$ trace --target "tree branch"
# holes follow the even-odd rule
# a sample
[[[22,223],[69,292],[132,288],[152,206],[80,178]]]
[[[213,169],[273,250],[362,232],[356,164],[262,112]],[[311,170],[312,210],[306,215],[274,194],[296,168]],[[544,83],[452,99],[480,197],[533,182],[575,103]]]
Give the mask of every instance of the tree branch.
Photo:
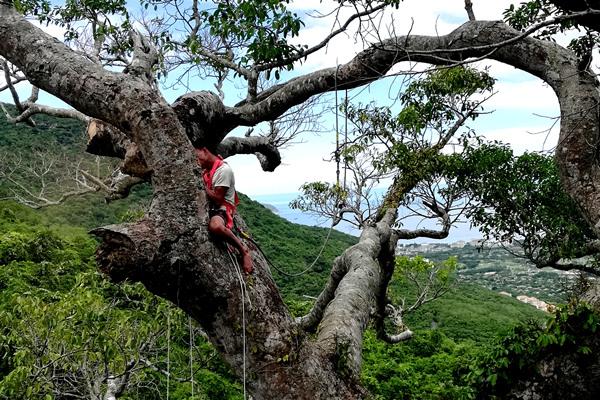
[[[548,267],[559,270],[564,271],[569,271],[576,270],[588,273],[596,276],[600,276],[600,269],[590,266],[586,262],[578,263],[571,260],[559,260],[554,262],[550,261],[543,262],[543,261],[536,262],[535,264],[537,268],[544,268]]]
[[[357,378],[360,371],[363,334],[370,319],[371,311],[376,304],[376,293],[382,278],[382,272],[377,259],[383,247],[388,245],[391,234],[390,227],[395,218],[395,213],[389,211],[380,222],[363,230],[358,244],[352,246],[345,251],[338,262],[343,263],[347,272],[338,285],[334,297],[325,308],[316,339],[316,344],[333,357],[344,357],[347,361],[346,366],[352,375]]]
[[[549,68],[545,64],[527,63],[522,59],[518,59],[510,50],[519,49],[519,53],[533,47],[539,48],[547,45],[563,53],[567,51],[559,46],[526,37],[546,26],[581,15],[600,15],[600,11],[591,10],[566,16],[559,16],[534,26],[524,32],[519,32],[498,21],[469,21],[445,36],[401,36],[384,40],[361,52],[346,64],[339,66],[336,86],[336,68],[332,67],[299,77],[271,88],[257,95],[256,100],[252,105],[244,101],[227,110],[228,115],[238,121],[240,125],[252,125],[265,120],[274,119],[288,108],[301,103],[313,95],[337,89],[348,89],[365,85],[384,76],[394,65],[405,61],[444,65],[460,63],[469,58],[485,55],[489,58],[504,62],[539,76],[538,68]]]
[[[549,0],[549,2],[568,13],[583,13],[583,15],[573,18],[577,23],[595,31],[600,32],[600,23],[597,17],[591,14],[585,15],[593,10],[600,10],[600,0]]]
[[[218,154],[225,158],[238,154],[256,154],[263,170],[271,172],[281,164],[281,156],[277,147],[271,141],[270,137],[256,136],[248,137],[227,137],[217,146],[216,150]]]
[[[413,332],[405,326],[402,318],[403,312],[401,307],[396,308],[390,304],[386,304],[384,315],[387,316],[392,317],[393,325],[402,331],[398,333],[391,336],[386,330],[383,321],[383,316],[381,323],[377,325],[378,327],[377,333],[379,339],[384,341],[389,344],[396,344],[408,340],[413,337]]]
[[[23,106],[20,101],[19,96],[14,86],[9,66],[7,60],[2,60],[2,68],[4,71],[4,76],[6,84],[10,91],[15,105],[19,113],[23,113],[25,110]],[[28,125],[34,127],[36,126],[34,121],[28,117],[23,119]],[[8,120],[12,120],[12,118],[3,105],[2,108]]]
[[[443,239],[448,236],[451,225],[448,209],[441,208],[434,198],[431,203],[423,200],[423,204],[433,212],[438,217],[442,220],[442,229],[438,231],[427,229],[423,229],[409,230],[399,229],[393,230],[399,239],[409,240],[421,237],[425,237],[435,239]]]
[[[133,43],[133,58],[131,62],[127,67],[124,72],[144,79],[152,86],[156,86],[156,81],[154,75],[153,67],[158,63],[158,53],[155,47],[147,38],[137,31],[132,29],[129,32],[130,39]]]
[[[258,71],[263,71],[281,67],[299,60],[327,46],[334,37],[345,31],[352,22],[359,18],[373,14],[384,9],[388,4],[383,3],[373,8],[368,8],[363,11],[355,13],[346,20],[344,24],[337,29],[333,31],[318,44],[310,48],[300,52],[293,56],[281,61],[259,64],[254,67]]]
[[[473,10],[473,5],[471,0],[465,0],[465,10],[467,11],[468,17],[470,21],[475,21],[476,19]]]
[[[78,111],[73,109],[62,109],[34,103],[28,101],[23,104],[23,111],[16,117],[10,117],[6,111],[7,117],[7,121],[14,124],[29,121],[30,117],[36,114],[44,114],[60,118],[70,118],[79,120],[86,123],[89,122],[89,117]]]

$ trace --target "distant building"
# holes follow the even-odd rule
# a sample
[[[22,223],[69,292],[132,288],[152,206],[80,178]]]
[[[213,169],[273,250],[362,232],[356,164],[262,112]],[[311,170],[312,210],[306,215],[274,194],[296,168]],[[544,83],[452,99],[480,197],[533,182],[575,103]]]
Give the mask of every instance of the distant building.
[[[555,310],[555,306],[547,303],[534,297],[532,297],[524,295],[520,295],[516,297],[516,299],[527,304],[528,304],[532,305],[538,309],[547,312],[551,312]]]

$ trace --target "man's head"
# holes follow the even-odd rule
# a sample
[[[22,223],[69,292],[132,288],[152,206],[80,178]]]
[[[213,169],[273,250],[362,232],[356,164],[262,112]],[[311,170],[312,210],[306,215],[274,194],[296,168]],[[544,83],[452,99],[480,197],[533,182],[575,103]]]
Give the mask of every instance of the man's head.
[[[198,164],[204,169],[208,169],[212,168],[214,162],[216,157],[212,152],[205,147],[200,147],[202,148],[196,148],[195,151]]]

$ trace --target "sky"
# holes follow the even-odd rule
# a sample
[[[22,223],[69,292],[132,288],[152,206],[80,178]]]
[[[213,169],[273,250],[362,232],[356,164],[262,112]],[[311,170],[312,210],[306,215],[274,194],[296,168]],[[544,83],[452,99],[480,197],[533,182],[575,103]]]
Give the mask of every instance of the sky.
[[[511,143],[517,154],[526,151],[551,151],[556,143],[558,135],[558,123],[551,129],[559,112],[558,103],[552,90],[540,80],[515,68],[492,61],[484,61],[477,64],[479,68],[489,67],[490,74],[498,80],[495,86],[496,95],[486,103],[486,110],[494,112],[483,116],[468,126],[489,139]],[[303,183],[313,181],[335,181],[335,164],[324,160],[330,159],[335,148],[335,114],[334,110],[335,94],[331,94],[324,98],[329,104],[330,112],[324,116],[323,123],[326,133],[304,135],[299,143],[282,150],[282,165],[273,173],[263,172],[254,156],[236,156],[227,160],[235,171],[237,190],[254,197],[266,198],[273,195],[295,193]],[[403,0],[399,9],[386,13],[382,20],[381,37],[385,38],[391,34],[402,35],[407,33],[429,35],[446,34],[468,20],[463,0]],[[362,42],[356,41],[354,35],[339,35],[327,47],[311,57],[292,72],[297,75],[345,63],[364,48]],[[387,78],[369,86],[349,91],[349,97],[355,101],[367,102],[375,100],[382,105],[390,104],[399,87],[398,78]],[[331,31],[332,21],[330,17],[308,21],[300,36],[302,43],[310,45],[320,42]],[[503,11],[514,1],[506,0],[474,0],[474,11],[478,20],[500,19]],[[326,5],[332,2],[317,0],[298,0],[291,3],[290,8],[301,15],[316,9],[323,13],[327,11]],[[225,103],[229,105],[235,104],[243,94],[230,90],[226,92]],[[212,89],[212,82],[198,80],[190,83],[193,90]],[[164,90],[164,95],[169,102],[185,92],[183,88]],[[63,38],[61,29],[53,26],[43,28],[57,38]],[[62,105],[55,99],[45,95],[39,102],[54,105]],[[7,91],[0,94],[0,101],[12,102]],[[404,64],[396,67],[392,72],[409,69],[409,65]],[[20,84],[20,92],[28,91],[26,84]],[[338,92],[338,101],[343,101],[344,93]],[[241,129],[233,134],[242,134],[246,129]],[[425,68],[419,65],[411,67]]]

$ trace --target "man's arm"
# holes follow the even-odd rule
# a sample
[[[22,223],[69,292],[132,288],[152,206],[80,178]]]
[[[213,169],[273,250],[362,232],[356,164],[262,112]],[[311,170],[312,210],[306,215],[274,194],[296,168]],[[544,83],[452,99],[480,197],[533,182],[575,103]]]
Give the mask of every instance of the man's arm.
[[[208,196],[211,201],[218,205],[221,205],[225,203],[225,195],[228,189],[228,187],[220,186],[218,186],[212,189],[206,189],[206,192]]]

